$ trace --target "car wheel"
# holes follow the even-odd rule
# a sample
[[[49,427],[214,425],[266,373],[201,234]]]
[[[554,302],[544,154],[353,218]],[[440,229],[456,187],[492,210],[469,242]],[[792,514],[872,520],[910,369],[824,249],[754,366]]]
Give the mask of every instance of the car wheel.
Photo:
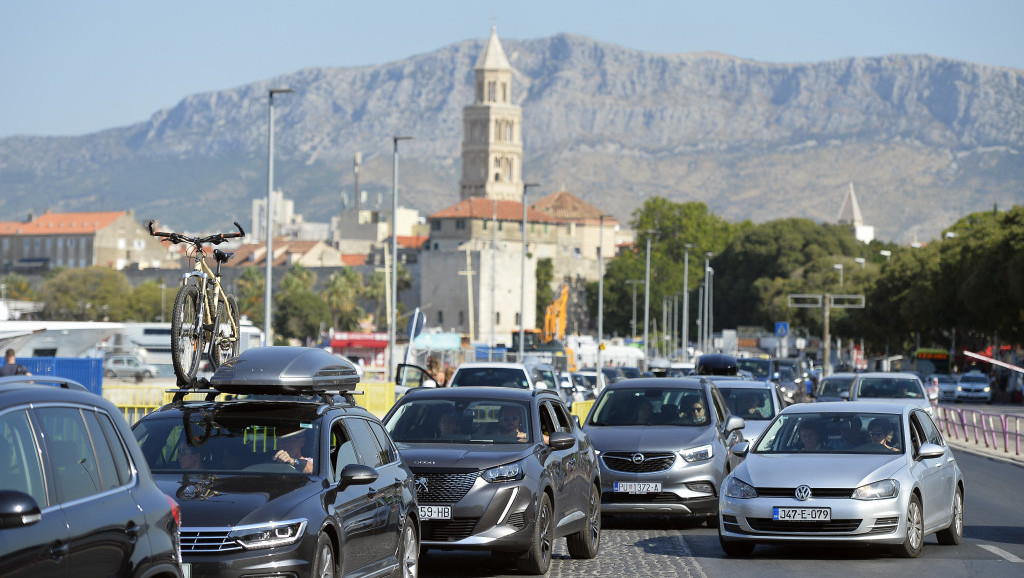
[[[414,520],[411,517],[406,519],[402,532],[399,546],[398,557],[399,567],[394,574],[394,578],[416,578],[419,574],[419,558],[420,550],[417,527]]]
[[[591,559],[597,556],[600,545],[601,520],[600,503],[600,490],[596,485],[591,487],[586,526],[578,532],[568,536],[566,544],[568,552],[573,559]]]
[[[333,578],[335,575],[335,557],[333,547],[329,538],[326,534],[320,534],[318,537],[315,557],[313,569],[313,576],[316,578]]]
[[[960,545],[963,534],[963,498],[961,490],[958,488],[954,496],[953,505],[952,518],[948,527],[937,532],[936,536],[939,543],[943,545]]]
[[[551,561],[553,541],[553,532],[552,509],[550,499],[547,494],[542,493],[533,530],[533,538],[531,547],[517,559],[517,567],[522,572],[534,575],[542,575],[547,573]]]
[[[103,374],[107,377],[112,378],[116,377],[116,373],[112,370],[107,369]]]
[[[728,541],[722,536],[720,528],[719,530],[719,540],[721,548],[727,556],[738,557],[742,557],[749,556],[753,551],[755,546],[755,542],[741,541]]]
[[[147,370],[143,372],[142,376],[147,379],[151,378],[152,377],[152,373],[148,370]]]
[[[906,517],[906,538],[902,544],[895,546],[894,551],[897,556],[907,558],[915,558],[919,556],[923,547],[924,532],[923,525],[923,514],[921,504],[919,498],[912,494]]]

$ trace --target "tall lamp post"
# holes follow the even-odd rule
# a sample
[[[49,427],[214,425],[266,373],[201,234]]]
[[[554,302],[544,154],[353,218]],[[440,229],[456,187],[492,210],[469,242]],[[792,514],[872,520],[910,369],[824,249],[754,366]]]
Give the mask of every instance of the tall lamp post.
[[[598,254],[599,276],[598,299],[597,347],[596,360],[596,370],[599,374],[602,370],[602,359],[603,319],[603,224],[605,217],[610,215],[601,214],[599,224],[599,241]],[[597,384],[601,383],[598,379]]]
[[[398,141],[413,140],[412,136],[393,136],[393,185],[391,243],[391,302],[389,306],[389,321],[388,381],[392,381],[394,377],[394,353],[396,336],[397,312],[397,269],[398,265],[397,250],[397,221],[398,199]]]
[[[711,251],[705,253],[704,286],[704,294],[702,304],[702,321],[703,319],[701,340],[702,346],[702,350],[706,353],[710,352],[710,338],[711,334],[710,311],[710,277],[709,272],[711,271],[710,264],[710,259],[713,254]]]
[[[645,289],[644,312],[644,342],[645,364],[645,370],[649,365],[649,312],[650,280],[650,254],[651,238],[654,231],[645,231],[647,237],[645,275]]]
[[[625,283],[632,286],[632,316],[631,321],[632,337],[632,341],[636,342],[636,284],[643,284],[643,280],[634,280],[630,279],[625,281]]]
[[[522,208],[522,229],[521,233],[522,239],[521,264],[521,292],[519,320],[519,339],[518,356],[517,361],[522,363],[524,356],[525,324],[525,294],[526,282],[525,269],[527,246],[526,240],[527,222],[527,195],[529,187],[538,187],[539,183],[523,183]]]
[[[688,330],[689,326],[688,311],[688,297],[689,293],[688,276],[689,250],[695,246],[690,243],[684,243],[684,280],[682,313],[683,317],[682,324],[681,338],[682,358],[684,362],[689,362],[689,357],[687,348],[688,344]]]
[[[272,88],[267,91],[269,95],[268,152],[268,188],[266,210],[266,256],[264,324],[264,335],[265,345],[273,345],[273,340],[271,319],[272,313],[272,275],[273,253],[272,241],[273,235],[273,200],[274,168],[274,95],[295,92],[289,88]]]

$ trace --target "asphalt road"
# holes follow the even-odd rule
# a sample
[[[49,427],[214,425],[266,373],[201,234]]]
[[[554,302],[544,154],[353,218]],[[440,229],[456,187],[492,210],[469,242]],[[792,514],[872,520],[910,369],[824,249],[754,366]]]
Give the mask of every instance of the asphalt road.
[[[739,575],[755,575],[759,578],[846,576],[868,577],[925,576],[932,578],[982,576],[986,578],[1021,577],[1024,572],[1024,463],[956,450],[955,454],[965,476],[965,535],[962,544],[956,547],[939,545],[934,536],[929,536],[921,557],[911,560],[895,558],[883,550],[863,547],[803,546],[757,546],[751,558],[727,558],[720,549],[716,531],[691,521],[654,517],[605,519],[600,555],[593,560],[572,560],[566,553],[563,540],[558,541],[549,577],[619,577],[678,576],[708,578],[729,578]],[[422,558],[421,575],[425,577],[494,577],[517,576],[513,562],[482,553],[461,552],[431,552]]]

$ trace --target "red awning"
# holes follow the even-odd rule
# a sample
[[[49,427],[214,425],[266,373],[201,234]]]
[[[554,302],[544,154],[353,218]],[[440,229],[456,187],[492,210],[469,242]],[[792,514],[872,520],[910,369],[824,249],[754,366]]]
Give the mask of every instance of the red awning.
[[[386,339],[382,340],[376,339],[372,336],[368,336],[364,338],[331,339],[330,345],[333,350],[338,351],[342,349],[351,348],[382,349],[386,349],[390,342]]]

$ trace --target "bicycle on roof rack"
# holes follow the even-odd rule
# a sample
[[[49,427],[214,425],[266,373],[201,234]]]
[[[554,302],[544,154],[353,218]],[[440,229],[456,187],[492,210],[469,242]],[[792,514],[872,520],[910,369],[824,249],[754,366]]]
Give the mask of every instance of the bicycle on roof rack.
[[[238,355],[240,342],[239,317],[237,302],[234,296],[225,292],[221,284],[221,266],[234,255],[214,248],[215,271],[207,264],[205,246],[218,245],[230,239],[244,237],[245,233],[242,227],[236,222],[237,233],[219,233],[202,237],[193,237],[178,233],[155,231],[155,221],[149,221],[147,225],[152,236],[164,238],[174,244],[187,244],[186,256],[195,262],[193,269],[182,276],[182,282],[174,301],[171,320],[171,356],[175,374],[179,384],[186,385],[194,382],[200,364],[201,354],[206,351],[211,365],[214,370],[225,360]]]

